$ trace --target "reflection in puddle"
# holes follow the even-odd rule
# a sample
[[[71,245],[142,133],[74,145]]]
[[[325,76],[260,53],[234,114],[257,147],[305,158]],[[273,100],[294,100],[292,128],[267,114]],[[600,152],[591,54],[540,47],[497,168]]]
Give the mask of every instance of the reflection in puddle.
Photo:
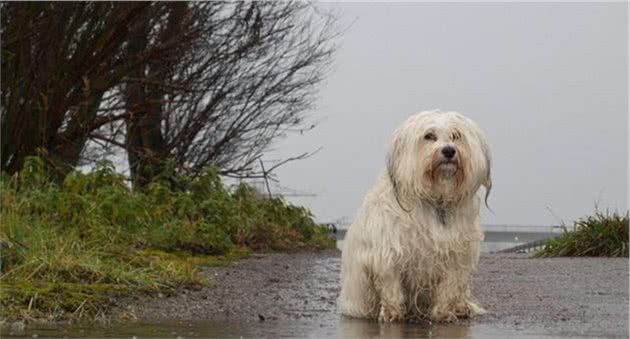
[[[437,325],[396,323],[392,324],[382,324],[372,321],[345,318],[332,314],[330,318],[317,321],[279,321],[251,322],[209,321],[142,323],[124,323],[107,326],[102,325],[30,326],[16,333],[7,328],[3,328],[0,334],[2,338],[30,338],[34,337],[45,338],[127,338],[262,338],[298,337],[311,338],[481,338],[514,338],[519,339],[556,338],[542,333],[529,333],[525,331],[507,330],[486,325],[444,324]]]
[[[441,338],[465,338],[469,333],[469,325],[438,325],[430,326],[427,324],[381,324],[366,320],[342,318],[340,321],[340,329],[338,337],[347,338]]]

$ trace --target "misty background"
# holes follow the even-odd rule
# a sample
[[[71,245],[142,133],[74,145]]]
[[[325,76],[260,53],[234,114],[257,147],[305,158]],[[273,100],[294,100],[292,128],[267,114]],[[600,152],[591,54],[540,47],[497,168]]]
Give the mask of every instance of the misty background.
[[[311,158],[290,163],[276,170],[281,186],[315,196],[288,196],[288,200],[311,208],[318,221],[352,220],[364,196],[383,169],[387,144],[393,131],[406,117],[415,112],[434,108],[459,111],[478,122],[487,135],[493,152],[493,190],[489,200],[493,213],[483,208],[482,224],[546,225],[567,222],[593,212],[596,202],[600,209],[627,210],[628,168],[628,56],[627,3],[477,3],[471,4],[401,3],[327,3],[321,5],[335,10],[345,31],[331,71],[323,87],[311,117],[318,127],[303,134],[293,134],[278,143],[269,158],[283,158],[323,148]]]

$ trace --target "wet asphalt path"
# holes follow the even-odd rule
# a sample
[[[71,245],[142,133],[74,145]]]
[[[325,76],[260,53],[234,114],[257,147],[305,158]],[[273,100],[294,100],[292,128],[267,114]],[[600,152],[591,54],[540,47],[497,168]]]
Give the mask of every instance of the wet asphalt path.
[[[479,334],[501,331],[537,336],[567,336],[628,337],[628,258],[567,258],[531,259],[523,254],[482,254],[479,271],[475,277],[473,295],[490,313],[466,322],[437,327],[455,337],[466,336],[471,332]],[[412,330],[413,336],[420,335],[416,328],[403,325],[376,329],[362,322],[342,321],[335,308],[335,301],[339,291],[340,252],[336,250],[319,252],[255,255],[226,267],[207,268],[204,272],[213,283],[212,287],[197,291],[184,291],[175,297],[144,299],[127,301],[121,309],[142,321],[204,321],[246,324],[243,328],[250,326],[263,328],[275,323],[285,327],[289,324],[307,324],[301,333],[299,329],[293,334],[318,333],[325,335],[349,328],[353,331],[359,328],[364,335],[372,336],[370,332],[390,334]]]

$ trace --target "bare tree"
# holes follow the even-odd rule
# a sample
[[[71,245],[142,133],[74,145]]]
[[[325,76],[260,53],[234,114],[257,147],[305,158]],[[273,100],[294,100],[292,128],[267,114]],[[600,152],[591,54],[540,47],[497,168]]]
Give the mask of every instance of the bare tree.
[[[240,177],[257,176],[257,161],[275,140],[291,130],[306,130],[313,127],[305,120],[335,49],[334,17],[305,2],[156,2],[152,3],[2,3],[2,145],[1,164],[3,170],[13,172],[19,169],[24,157],[43,150],[52,163],[61,168],[61,176],[78,163],[79,156],[91,160],[122,151],[127,153],[134,185],[143,186],[161,172],[165,163],[171,161],[179,172],[195,174],[210,164],[219,167],[222,174]]]
[[[123,84],[125,107],[128,114],[125,120],[126,126],[126,148],[133,182],[138,186],[143,186],[150,182],[155,176],[161,173],[164,161],[170,157],[162,130],[162,120],[165,114],[163,102],[165,97],[173,93],[170,87],[177,83],[174,66],[184,58],[190,51],[192,44],[180,43],[177,49],[161,55],[159,59],[152,59],[133,71]],[[184,36],[191,36],[201,28],[199,22],[204,18],[198,18],[199,12],[184,2],[173,2],[154,8],[160,12],[150,14],[145,21],[139,23],[132,33],[127,49],[128,55],[134,55],[146,49],[153,44],[161,45]],[[158,23],[153,23],[151,18],[160,18],[164,16],[166,18]]]
[[[130,72],[157,55],[175,47],[175,39],[166,44],[157,44],[134,55],[123,55],[130,33],[129,27],[142,18],[150,7],[150,3],[53,2],[15,3],[0,4],[2,33],[1,62],[2,71],[1,116],[1,169],[10,173],[19,170],[26,156],[38,154],[44,155],[57,169],[61,178],[76,165],[91,131],[117,120],[112,117],[99,116],[99,109],[106,93],[121,82]]]
[[[293,2],[255,2],[215,3],[194,3],[192,12],[208,14],[202,21],[201,35],[192,48],[182,49],[177,63],[151,67],[158,72],[143,72],[147,75],[139,82],[156,85],[144,87],[153,94],[149,103],[140,106],[154,110],[147,116],[156,117],[158,111],[162,119],[133,125],[138,131],[127,135],[127,147],[132,174],[142,172],[145,177],[135,180],[140,184],[152,181],[150,176],[159,172],[160,163],[169,159],[174,161],[179,171],[194,175],[208,165],[218,166],[224,175],[243,176],[257,175],[257,161],[275,138],[282,137],[288,129],[308,129],[312,126],[304,126],[304,115],[312,105],[317,86],[321,82],[334,50],[333,15],[318,12],[309,3]],[[151,134],[150,141],[134,142],[138,135]]]

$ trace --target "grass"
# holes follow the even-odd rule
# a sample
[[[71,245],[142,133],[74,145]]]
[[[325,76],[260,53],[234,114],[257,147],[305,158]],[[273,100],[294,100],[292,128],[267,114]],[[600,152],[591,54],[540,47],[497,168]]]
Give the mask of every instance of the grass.
[[[579,256],[608,257],[628,257],[629,253],[629,218],[628,213],[621,215],[615,212],[613,213],[596,211],[594,215],[577,220],[574,224],[574,230],[569,231],[565,226],[563,233],[558,237],[547,241],[545,247],[533,255],[536,257]]]
[[[4,175],[0,177],[0,317],[11,320],[20,319],[71,320],[105,318],[118,297],[132,295],[170,294],[181,288],[200,288],[208,284],[200,273],[200,266],[223,265],[252,251],[285,251],[305,248],[314,249],[334,247],[334,242],[324,227],[315,224],[309,210],[288,204],[282,198],[264,199],[253,189],[245,184],[227,188],[212,168],[199,177],[171,176],[170,181],[157,180],[142,191],[131,190],[125,183],[125,178],[114,171],[110,164],[102,163],[91,173],[73,172],[59,186],[48,180],[43,162],[37,158],[29,158],[21,172],[11,177]],[[178,189],[172,189],[174,180]]]

